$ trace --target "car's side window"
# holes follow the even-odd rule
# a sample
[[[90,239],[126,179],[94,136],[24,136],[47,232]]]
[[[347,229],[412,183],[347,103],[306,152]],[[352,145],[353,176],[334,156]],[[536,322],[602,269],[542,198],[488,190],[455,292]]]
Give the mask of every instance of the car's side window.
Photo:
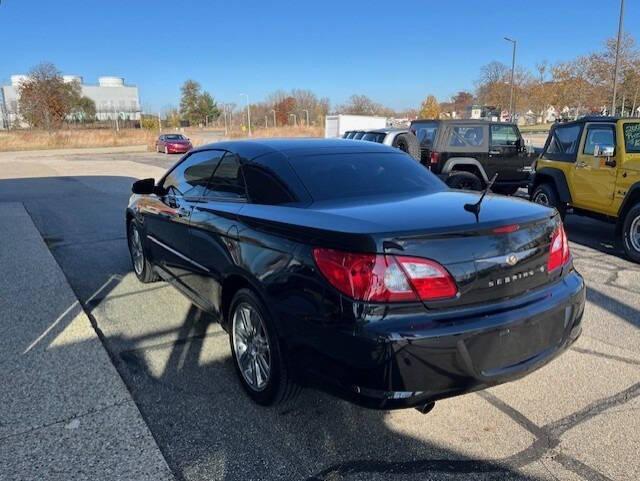
[[[205,195],[208,198],[223,200],[230,200],[237,201],[246,199],[246,189],[238,155],[227,152],[218,165],[215,171]]]
[[[578,150],[578,146],[580,142],[580,136],[582,129],[580,125],[570,125],[555,128],[546,150],[545,154],[550,154],[549,157],[555,160],[575,161],[576,155]]]
[[[199,197],[203,195],[215,169],[219,163],[225,152],[218,150],[205,150],[195,152],[191,154],[174,168],[165,178],[162,185],[168,195],[191,197]]]
[[[593,155],[595,150],[595,145],[605,146],[603,145],[615,146],[615,130],[613,125],[592,125],[588,127],[583,150],[583,154],[588,155]]]
[[[270,169],[262,165],[252,163],[243,165],[242,170],[246,183],[249,196],[251,202],[256,204],[277,205],[295,202],[296,198],[290,191],[280,177]]]
[[[479,126],[453,126],[450,131],[448,147],[478,147],[482,146],[484,139],[483,127]]]
[[[519,138],[514,126],[510,125],[491,125],[491,146],[515,146]]]

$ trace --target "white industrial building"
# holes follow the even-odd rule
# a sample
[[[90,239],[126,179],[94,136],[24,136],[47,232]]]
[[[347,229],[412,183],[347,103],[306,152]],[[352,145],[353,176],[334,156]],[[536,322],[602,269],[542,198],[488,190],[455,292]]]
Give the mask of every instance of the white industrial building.
[[[63,75],[64,82],[78,82],[81,87],[82,96],[86,96],[95,102],[96,110],[96,117],[98,121],[104,121],[115,120],[116,116],[122,120],[140,120],[141,110],[137,86],[126,85],[123,78],[110,76],[98,77],[98,85],[85,84],[82,77],[69,75]],[[10,85],[0,87],[0,129],[5,129],[9,126],[13,126],[19,119],[19,108],[18,87],[21,82],[29,78],[25,75],[12,75]]]

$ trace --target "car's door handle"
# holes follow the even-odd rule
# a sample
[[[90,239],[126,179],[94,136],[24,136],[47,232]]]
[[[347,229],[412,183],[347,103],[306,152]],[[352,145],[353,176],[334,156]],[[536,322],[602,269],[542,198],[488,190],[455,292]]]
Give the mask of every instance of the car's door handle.
[[[176,211],[176,215],[181,218],[188,217],[189,217],[191,210],[183,207],[181,205]]]
[[[585,162],[580,161],[582,162],[576,162],[576,168],[585,168],[589,165]]]
[[[491,150],[489,151],[489,155],[500,155],[501,153],[501,151]]]

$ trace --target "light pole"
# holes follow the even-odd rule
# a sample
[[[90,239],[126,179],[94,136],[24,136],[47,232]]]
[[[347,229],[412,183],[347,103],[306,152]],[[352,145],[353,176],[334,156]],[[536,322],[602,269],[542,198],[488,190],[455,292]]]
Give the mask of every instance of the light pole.
[[[223,110],[224,125],[225,131],[225,136],[228,136],[227,117],[227,106],[226,104],[222,104]]]
[[[306,113],[306,125],[308,128],[309,124],[309,111],[305,109],[302,109],[302,111]]]
[[[618,34],[617,39],[615,61],[613,84],[613,95],[612,104],[611,115],[615,116],[616,112],[616,107],[617,85],[619,66],[619,57],[623,31],[624,7],[624,0],[621,0],[619,20]]]
[[[504,39],[512,44],[512,61],[511,78],[510,82],[511,86],[510,89],[510,93],[509,110],[510,120],[513,121],[514,113],[513,114],[514,104],[514,77],[515,69],[516,47],[516,41],[508,37],[504,37]]]
[[[277,110],[273,109],[270,111],[273,113],[274,127],[278,127],[277,126],[276,111]]]
[[[250,109],[249,98],[248,94],[241,93],[240,96],[245,96],[246,98],[247,117],[248,125],[248,134],[251,138],[252,135],[251,126],[251,120]]]

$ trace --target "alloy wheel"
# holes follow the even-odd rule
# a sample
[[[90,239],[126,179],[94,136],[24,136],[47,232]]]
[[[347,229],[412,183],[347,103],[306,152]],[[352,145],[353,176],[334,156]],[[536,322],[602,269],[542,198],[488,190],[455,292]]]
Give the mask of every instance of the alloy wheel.
[[[132,227],[130,233],[130,250],[133,264],[136,274],[141,275],[144,267],[144,253],[140,236],[138,229],[136,227]]]
[[[236,307],[233,317],[232,331],[233,335],[233,346],[237,363],[244,379],[252,390],[261,391],[266,388],[271,374],[271,351],[263,319],[257,310],[248,303],[241,303]]]

